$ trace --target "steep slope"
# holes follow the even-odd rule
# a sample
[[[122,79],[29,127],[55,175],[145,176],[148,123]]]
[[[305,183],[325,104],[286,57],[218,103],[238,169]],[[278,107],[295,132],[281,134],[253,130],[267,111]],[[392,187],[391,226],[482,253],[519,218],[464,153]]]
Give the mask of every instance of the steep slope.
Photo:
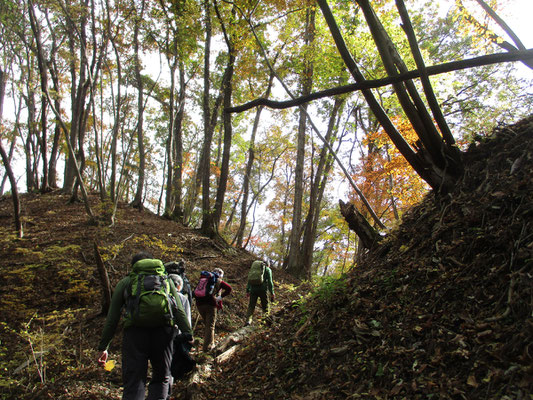
[[[13,215],[11,198],[7,196],[0,199],[0,351],[0,399],[121,399],[120,356],[121,333],[117,333],[111,347],[111,357],[118,362],[117,367],[109,373],[97,368],[95,361],[96,349],[104,320],[100,314],[102,301],[102,287],[96,264],[94,244],[97,243],[113,286],[127,273],[132,254],[146,248],[156,257],[166,261],[184,259],[191,284],[197,282],[200,271],[221,267],[225,272],[225,280],[232,285],[234,292],[224,303],[224,309],[217,322],[217,338],[221,338],[243,325],[247,302],[245,291],[247,271],[253,259],[251,254],[208,239],[194,230],[161,218],[147,211],[139,211],[120,203],[115,226],[90,226],[82,204],[69,202],[69,197],[57,191],[45,195],[27,194],[22,197],[22,211],[25,228],[25,238],[18,240],[13,232]],[[278,300],[281,304],[297,297],[297,292],[287,288],[293,288],[297,281],[282,271],[276,271],[274,277],[278,290]],[[104,215],[108,204],[102,204],[96,196],[91,196],[92,206],[96,213]],[[197,322],[196,333],[201,332],[202,325],[193,309],[193,321]]]
[[[305,300],[292,303],[276,314],[273,324],[252,336],[239,352],[196,388],[196,398],[211,399],[341,399],[350,398],[373,399],[527,399],[533,392],[533,188],[533,116],[515,125],[498,129],[490,139],[471,147],[465,157],[467,168],[464,178],[453,193],[443,199],[436,199],[431,195],[405,215],[401,226],[387,236],[379,248],[366,256],[366,261],[342,280],[327,282]]]

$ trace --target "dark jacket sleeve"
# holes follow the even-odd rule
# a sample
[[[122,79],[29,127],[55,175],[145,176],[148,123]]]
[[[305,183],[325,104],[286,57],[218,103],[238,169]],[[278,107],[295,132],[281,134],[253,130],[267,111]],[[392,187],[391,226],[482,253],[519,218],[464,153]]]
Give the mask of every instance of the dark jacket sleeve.
[[[125,277],[117,284],[113,293],[110,306],[103,329],[101,339],[98,346],[98,350],[102,351],[107,349],[115,333],[121,314],[125,299],[124,296],[124,292],[130,281],[130,277]]]

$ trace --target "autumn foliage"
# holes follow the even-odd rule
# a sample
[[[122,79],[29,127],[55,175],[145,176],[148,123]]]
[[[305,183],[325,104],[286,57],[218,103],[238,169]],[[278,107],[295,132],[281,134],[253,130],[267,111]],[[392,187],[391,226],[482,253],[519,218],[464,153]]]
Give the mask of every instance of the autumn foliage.
[[[384,222],[397,220],[406,209],[419,202],[429,190],[429,186],[419,177],[406,160],[395,147],[383,129],[368,133],[363,143],[368,152],[362,158],[353,177],[377,214]],[[412,145],[418,139],[409,121],[396,116],[393,121],[406,140]],[[365,210],[356,194],[352,192],[350,199],[361,210]]]

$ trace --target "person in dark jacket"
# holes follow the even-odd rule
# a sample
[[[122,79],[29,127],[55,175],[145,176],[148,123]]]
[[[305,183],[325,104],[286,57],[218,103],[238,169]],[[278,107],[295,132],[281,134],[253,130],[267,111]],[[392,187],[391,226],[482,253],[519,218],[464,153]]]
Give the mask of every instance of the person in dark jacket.
[[[223,270],[219,268],[215,268],[213,271],[218,277],[213,294],[204,298],[196,298],[196,303],[198,311],[204,323],[204,334],[203,351],[207,352],[213,349],[217,311],[217,309],[222,309],[222,299],[231,293],[232,289],[231,286],[222,280],[224,274]]]
[[[258,297],[261,301],[261,305],[264,315],[268,315],[270,308],[270,303],[273,302],[275,297],[274,292],[274,288],[272,276],[272,271],[270,267],[270,264],[267,260],[263,275],[263,283],[260,285],[252,285],[248,283],[246,291],[249,299],[249,303],[245,319],[246,319],[245,326],[249,325],[251,323],[253,314],[257,303]],[[268,298],[270,293],[270,299]]]
[[[123,400],[145,400],[145,387],[147,379],[148,362],[149,360],[152,368],[152,375],[148,388],[148,400],[154,400],[165,399],[169,391],[170,367],[172,358],[174,330],[174,326],[139,327],[125,321],[122,346],[122,354]],[[108,359],[108,348],[116,330],[122,311],[126,304],[126,298],[125,294],[130,285],[130,276],[126,276],[118,283],[113,293],[110,306],[98,348],[99,353],[98,364],[104,366]],[[181,332],[187,335],[189,342],[193,344],[192,330],[180,301],[178,301],[173,311],[174,320]],[[151,264],[164,268],[161,261],[152,258],[151,254],[144,252],[135,254],[132,258],[132,267],[139,262]],[[170,293],[176,299],[178,295],[173,282],[169,279]]]

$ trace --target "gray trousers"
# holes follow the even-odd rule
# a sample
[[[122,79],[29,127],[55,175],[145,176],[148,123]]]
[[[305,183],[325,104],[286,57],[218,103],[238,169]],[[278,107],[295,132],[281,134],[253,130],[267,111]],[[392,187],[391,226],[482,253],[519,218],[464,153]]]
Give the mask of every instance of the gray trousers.
[[[122,349],[122,371],[124,388],[122,400],[145,400],[145,388],[147,380],[148,360],[151,364],[152,374],[148,388],[148,395],[147,400],[155,400],[166,399],[169,390],[170,378],[170,369],[173,351],[173,341],[174,331],[172,327],[146,328],[131,327],[124,330]]]

